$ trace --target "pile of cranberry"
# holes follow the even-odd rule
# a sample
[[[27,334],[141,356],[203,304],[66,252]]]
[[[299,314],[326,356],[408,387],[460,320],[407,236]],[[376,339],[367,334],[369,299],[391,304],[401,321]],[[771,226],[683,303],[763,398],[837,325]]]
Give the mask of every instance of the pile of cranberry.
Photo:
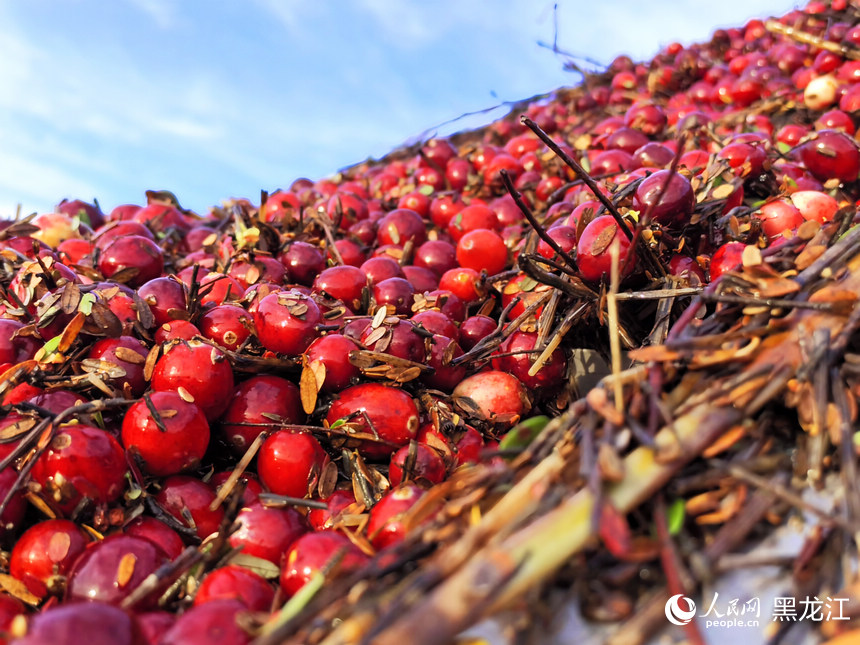
[[[74,200],[28,220],[6,221],[0,234],[0,502],[4,551],[0,560],[0,643],[193,644],[251,642],[257,627],[313,580],[345,577],[405,538],[412,507],[455,470],[508,457],[521,443],[505,440],[511,429],[532,416],[558,414],[571,400],[571,349],[608,347],[603,306],[616,248],[622,290],[707,286],[755,254],[809,239],[819,226],[850,227],[855,219],[860,153],[855,135],[860,105],[860,13],[842,0],[816,1],[777,20],[717,32],[703,45],[665,47],[648,65],[617,58],[607,71],[528,107],[481,130],[439,139],[315,182],[302,178],[254,203],[238,198],[202,217],[182,209],[170,193],[148,193],[148,205],[119,205],[106,216],[96,205]],[[593,177],[603,200],[538,135],[550,138]],[[631,326],[635,342],[643,342],[655,321],[641,320]]]

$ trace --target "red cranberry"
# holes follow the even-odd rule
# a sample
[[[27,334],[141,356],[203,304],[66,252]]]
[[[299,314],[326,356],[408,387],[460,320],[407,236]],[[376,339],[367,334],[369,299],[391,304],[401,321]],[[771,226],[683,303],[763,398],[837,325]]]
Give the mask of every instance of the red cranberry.
[[[214,307],[205,312],[199,319],[198,324],[203,336],[215,342],[222,347],[231,350],[237,350],[251,334],[252,321],[251,316],[245,309],[236,305],[222,304]]]
[[[74,522],[64,519],[49,519],[38,523],[26,530],[17,540],[12,550],[9,565],[10,574],[24,583],[29,591],[40,598],[45,596],[51,587],[56,588],[57,581],[66,576],[75,560],[85,549],[90,540],[89,535]]]
[[[140,400],[130,407],[124,418],[122,426],[122,440],[127,450],[134,450],[142,459],[144,468],[150,473],[157,476],[172,475],[196,467],[206,452],[210,436],[209,425],[201,409],[196,405],[183,399],[178,393],[171,391],[154,391],[147,400]]]
[[[743,251],[745,247],[743,243],[734,241],[724,244],[715,251],[711,259],[710,268],[710,277],[711,281],[718,279],[722,274],[741,265]]]
[[[175,622],[175,617],[172,613],[162,610],[154,610],[152,611],[136,613],[136,618],[143,636],[145,645],[159,645],[164,634],[172,627]]]
[[[459,331],[459,342],[463,349],[467,351],[473,348],[477,343],[495,330],[497,326],[496,321],[488,316],[480,315],[476,315],[465,319],[461,325]]]
[[[425,491],[413,483],[407,483],[391,490],[379,500],[370,511],[367,527],[367,536],[373,546],[377,549],[383,549],[398,543],[402,541],[406,534],[405,515],[424,495]]]
[[[455,242],[459,242],[460,238],[468,232],[478,229],[483,229],[498,230],[501,228],[498,217],[494,211],[487,206],[482,204],[473,204],[466,207],[454,215],[447,225],[447,230]]]
[[[199,406],[209,421],[214,420],[225,411],[229,403],[234,383],[232,369],[228,360],[221,350],[199,341],[192,340],[167,347],[161,358],[156,362],[151,383],[154,391],[178,391],[183,399]]]
[[[453,322],[450,317],[440,311],[430,309],[419,312],[412,316],[411,320],[413,324],[418,325],[433,334],[439,334],[455,340],[459,340],[459,329]]]
[[[361,432],[373,435],[374,433],[387,443],[368,441],[362,442],[361,450],[365,455],[373,457],[384,457],[414,438],[419,426],[419,418],[417,406],[411,396],[401,389],[376,383],[365,383],[343,390],[332,404],[325,420],[331,425],[338,421],[347,421]]]
[[[475,374],[465,379],[454,389],[453,396],[455,400],[461,397],[468,397],[477,409],[482,418],[490,420],[500,425],[511,427],[531,409],[531,403],[528,393],[521,381],[511,374],[495,370],[490,370]]]
[[[501,237],[494,231],[487,229],[475,229],[464,234],[458,242],[456,254],[457,260],[460,266],[478,271],[486,271],[488,275],[494,275],[504,270],[508,263],[507,247]]]
[[[289,549],[283,567],[280,579],[281,587],[287,597],[294,596],[312,577],[330,567],[334,558],[339,558],[333,571],[327,571],[327,576],[348,574],[362,567],[369,561],[369,557],[362,552],[344,534],[329,530],[324,530],[305,534],[298,538]]]
[[[49,445],[36,462],[32,471],[33,480],[41,486],[48,499],[55,503],[66,515],[70,514],[85,497],[99,505],[111,503],[120,497],[125,485],[126,462],[123,449],[113,436],[101,429],[83,424],[62,426],[55,434]]]
[[[402,269],[396,260],[390,257],[374,257],[367,260],[359,267],[364,271],[369,285],[374,285],[386,279],[394,277],[403,278],[404,276]]]
[[[553,390],[564,384],[564,379],[567,366],[567,360],[561,349],[554,350],[550,357],[534,375],[530,375],[529,371],[537,355],[523,352],[536,350],[537,334],[533,332],[516,331],[503,342],[499,348],[499,352],[512,355],[493,358],[492,364],[495,369],[507,372],[518,378],[527,388],[533,391],[542,393],[548,390]]]
[[[319,248],[306,242],[293,241],[280,256],[281,261],[286,268],[289,282],[310,286],[314,280],[325,268],[325,258]]]
[[[171,341],[182,340],[188,341],[200,337],[201,334],[198,328],[190,322],[183,320],[175,320],[170,322],[164,323],[157,329],[154,336],[155,343],[164,344]]]
[[[305,353],[308,363],[318,362],[325,367],[325,377],[322,387],[324,391],[337,392],[347,387],[359,378],[360,374],[359,370],[349,362],[349,353],[359,349],[353,340],[340,334],[330,334],[313,340]]]
[[[361,308],[362,292],[367,285],[367,276],[360,268],[346,265],[331,267],[324,270],[314,281],[313,288],[315,292],[324,293],[335,299],[342,301],[353,310],[357,311]]]
[[[631,244],[629,239],[620,231],[614,218],[610,215],[603,215],[592,220],[583,230],[577,245],[577,261],[580,274],[584,280],[593,283],[597,283],[605,276],[610,276],[612,258],[610,249],[613,242],[617,241],[619,246],[619,272],[626,264],[628,272],[632,270],[634,263],[625,261],[627,256],[631,251]]]
[[[195,595],[193,605],[197,606],[217,599],[237,599],[251,611],[266,612],[270,610],[274,599],[274,590],[263,577],[246,568],[236,565],[227,565],[214,570],[204,578]]]
[[[372,288],[373,299],[377,307],[387,306],[392,307],[395,315],[407,315],[411,313],[411,309],[414,297],[414,290],[411,284],[403,278],[397,277],[392,277],[381,281]]]
[[[416,246],[422,244],[426,239],[426,230],[424,221],[417,212],[405,208],[399,208],[390,212],[378,221],[377,242],[381,244],[391,244],[402,246],[410,241]]]
[[[815,138],[800,146],[799,151],[800,157],[804,164],[817,179],[824,181],[831,179],[837,179],[843,182],[848,182],[856,180],[860,171],[860,150],[854,140],[842,132],[831,130],[823,130],[818,132]]]
[[[780,236],[785,231],[790,231],[796,229],[805,221],[798,209],[787,200],[781,199],[765,203],[759,210],[759,217],[762,226],[762,230],[769,239],[773,239]]]
[[[167,478],[163,481],[161,489],[155,497],[156,502],[168,513],[174,517],[181,524],[193,530],[201,540],[217,531],[223,518],[224,512],[220,506],[211,511],[210,506],[216,497],[212,487],[199,479],[189,476],[175,475]]]
[[[24,324],[18,321],[10,319],[0,319],[0,364],[10,364],[14,365],[26,360],[32,359],[42,344],[41,340],[22,332]]]
[[[423,360],[425,352],[424,339],[415,330],[415,326],[410,322],[399,318],[392,321],[387,321],[378,327],[367,326],[361,334],[359,341],[374,351],[387,353],[408,360],[419,362]]]
[[[230,537],[230,545],[235,548],[241,548],[243,553],[264,559],[280,566],[283,557],[290,545],[299,537],[308,531],[308,526],[304,517],[292,507],[282,508],[268,508],[257,502],[244,507],[239,513],[237,519],[239,527]]]
[[[466,376],[466,366],[453,364],[452,359],[457,358],[463,355],[463,350],[455,340],[444,335],[434,334],[430,342],[430,347],[427,358],[426,363],[433,371],[421,374],[421,381],[427,386],[447,392],[452,390]]]
[[[262,483],[271,491],[277,494],[300,498],[311,496],[319,481],[319,477],[329,461],[328,455],[314,436],[306,432],[293,432],[286,429],[274,433],[265,440],[257,456],[258,474]]]
[[[316,508],[310,510],[307,517],[310,524],[314,530],[318,531],[333,527],[334,521],[343,510],[356,503],[355,494],[350,490],[339,490],[332,491],[332,494],[322,500],[328,507],[324,509]]]
[[[100,252],[98,263],[98,270],[107,278],[112,278],[120,282],[126,283],[133,287],[138,287],[151,280],[160,276],[164,265],[164,260],[162,252],[158,245],[150,239],[141,236],[131,235],[115,239]]]
[[[389,480],[392,486],[397,487],[406,479],[423,483],[438,484],[445,479],[447,472],[445,463],[437,450],[422,443],[414,443],[401,448],[392,455],[389,470]]]

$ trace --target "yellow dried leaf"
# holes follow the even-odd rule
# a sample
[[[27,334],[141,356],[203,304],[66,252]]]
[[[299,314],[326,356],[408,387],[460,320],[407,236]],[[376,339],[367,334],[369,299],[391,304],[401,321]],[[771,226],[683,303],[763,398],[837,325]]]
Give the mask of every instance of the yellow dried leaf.
[[[137,559],[134,553],[125,553],[119,562],[116,580],[119,587],[125,587],[131,579],[133,575]]]
[[[312,414],[315,409],[316,405],[318,391],[317,380],[313,370],[307,363],[303,368],[300,379],[300,396],[303,408],[306,414]]]

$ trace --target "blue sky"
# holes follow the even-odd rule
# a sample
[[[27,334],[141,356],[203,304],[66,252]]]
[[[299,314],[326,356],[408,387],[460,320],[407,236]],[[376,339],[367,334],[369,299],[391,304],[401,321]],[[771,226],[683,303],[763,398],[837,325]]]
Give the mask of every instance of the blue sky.
[[[552,42],[554,16],[552,0],[112,0],[0,0],[0,216],[12,214],[19,202],[25,212],[50,210],[62,198],[98,199],[106,211],[123,202],[142,203],[145,189],[172,189],[184,205],[201,212],[228,197],[258,198],[260,189],[274,190],[301,176],[317,179],[370,156],[379,156],[436,125],[463,114],[575,83],[578,76],[562,71],[562,61],[536,42]],[[559,47],[607,63],[621,52],[646,61],[662,46],[676,40],[686,44],[706,39],[716,26],[740,26],[747,18],[781,15],[795,6],[784,0],[670,0],[586,2],[579,0],[556,0]],[[441,129],[444,134],[491,118],[487,115]]]

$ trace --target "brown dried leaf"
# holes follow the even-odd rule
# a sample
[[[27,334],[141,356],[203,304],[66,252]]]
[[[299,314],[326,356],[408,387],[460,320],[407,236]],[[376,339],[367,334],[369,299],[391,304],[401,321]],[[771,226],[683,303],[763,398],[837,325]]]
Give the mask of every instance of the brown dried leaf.
[[[188,403],[194,403],[195,400],[193,395],[185,388],[182,386],[177,387],[177,392],[184,401]]]
[[[76,283],[67,283],[63,289],[61,299],[60,301],[63,312],[68,315],[74,314],[76,312],[81,299],[81,294],[80,289]]]
[[[300,379],[300,396],[303,408],[306,414],[312,414],[316,407],[318,391],[316,378],[313,371],[310,366],[306,364],[303,368]]]
[[[32,417],[23,417],[6,426],[0,431],[0,442],[5,442],[21,435],[27,432],[36,426],[38,422],[36,418]]]
[[[371,324],[371,328],[375,330],[381,327],[387,316],[387,308],[383,307],[377,310],[373,317]]]
[[[0,574],[0,587],[8,593],[25,603],[32,606],[38,605],[41,599],[30,592],[24,583],[11,575],[5,574]]]
[[[590,254],[596,256],[601,254],[608,248],[615,236],[617,231],[617,225],[615,222],[611,222],[595,237],[590,250]]]
[[[155,365],[159,357],[160,351],[160,344],[155,344],[150,350],[146,358],[144,366],[144,377],[146,381],[150,381],[154,370]]]
[[[322,471],[320,475],[318,487],[318,493],[320,498],[325,499],[329,497],[335,490],[338,478],[338,469],[337,464],[333,461],[328,461]]]
[[[116,358],[125,362],[137,365],[144,365],[147,359],[139,353],[127,347],[119,346],[114,351]]]
[[[756,267],[763,264],[763,260],[760,249],[753,245],[748,245],[744,247],[742,254],[742,265],[745,267]]]

